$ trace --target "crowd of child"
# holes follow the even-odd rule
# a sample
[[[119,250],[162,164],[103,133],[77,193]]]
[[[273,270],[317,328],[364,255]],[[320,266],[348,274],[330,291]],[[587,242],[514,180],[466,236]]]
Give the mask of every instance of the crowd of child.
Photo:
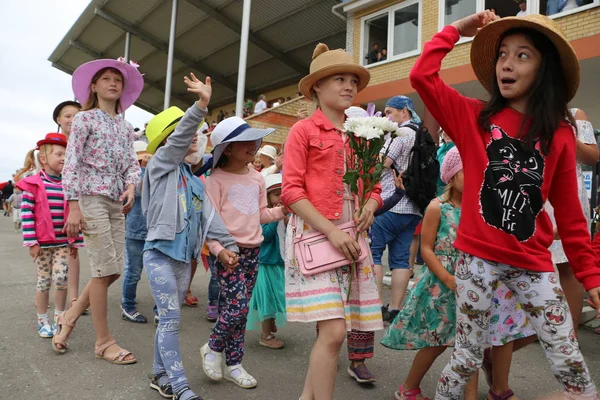
[[[124,272],[121,305],[123,320],[146,324],[136,305],[136,290],[144,269],[154,302],[154,358],[150,386],[164,397],[185,400],[200,399],[186,378],[179,338],[182,304],[197,305],[189,290],[198,259],[211,274],[206,318],[215,323],[201,350],[203,371],[212,381],[228,380],[243,388],[257,387],[257,380],[242,366],[246,328],[261,330],[259,345],[276,350],[286,345],[274,335],[287,321],[316,323],[317,335],[309,359],[301,400],[333,399],[339,351],[346,338],[351,362],[347,372],[359,382],[375,382],[364,361],[374,355],[374,331],[383,329],[381,300],[370,251],[352,270],[348,265],[312,274],[303,273],[298,261],[296,238],[319,234],[348,259],[358,259],[361,245],[341,228],[353,222],[359,233],[368,231],[376,216],[388,211],[406,196],[401,175],[394,174],[395,193],[382,200],[380,184],[375,185],[360,213],[349,185],[342,181],[351,147],[343,126],[356,95],[369,84],[369,70],[355,63],[349,53],[317,45],[309,74],[298,83],[301,94],[316,104],[316,111],[291,127],[283,153],[261,141],[275,130],[253,128],[240,117],[223,118],[211,131],[212,159],[203,169],[206,140],[202,126],[213,93],[210,77],[203,82],[191,74],[183,79],[189,91],[199,97],[185,112],[174,106],[153,117],[145,131],[148,143],[135,140],[134,129],[122,115],[140,96],[145,82],[136,64],[117,60],[96,60],[81,65],[73,74],[73,90],[78,101],[61,102],[52,113],[61,133],[48,133],[28,154],[24,168],[17,174],[14,194],[8,199],[15,211],[15,230],[22,228],[24,243],[38,268],[35,301],[39,337],[52,338],[52,349],[63,355],[78,319],[90,307],[96,335],[94,355],[114,364],[133,364],[137,357],[117,344],[109,331],[107,315],[108,289]],[[584,297],[575,280],[582,282],[594,307],[600,309],[600,239],[590,242],[589,217],[573,199],[580,198],[587,213],[575,158],[594,164],[599,154],[584,113],[566,108],[579,86],[579,65],[575,53],[554,21],[539,15],[499,19],[492,11],[485,11],[464,18],[441,30],[426,45],[410,75],[411,83],[440,127],[444,141],[437,154],[441,165],[437,195],[425,210],[421,232],[421,254],[427,268],[419,274],[401,309],[395,311],[380,343],[395,350],[418,350],[411,367],[393,397],[398,400],[424,400],[420,385],[435,360],[450,346],[455,349],[437,384],[436,399],[477,399],[477,371],[482,367],[490,386],[489,400],[515,399],[508,383],[511,353],[538,338],[567,398],[598,399],[598,394],[579,349],[574,308],[580,307]],[[439,73],[442,61],[461,37],[476,36],[471,48],[474,72],[491,97],[488,103],[464,97],[443,82]],[[86,246],[92,277],[80,294],[78,249]],[[555,272],[550,246],[556,238],[563,258],[555,262],[575,273]],[[420,120],[408,98],[402,98],[411,121]],[[54,285],[54,318],[48,318],[50,286]],[[552,221],[544,207],[550,202]]]

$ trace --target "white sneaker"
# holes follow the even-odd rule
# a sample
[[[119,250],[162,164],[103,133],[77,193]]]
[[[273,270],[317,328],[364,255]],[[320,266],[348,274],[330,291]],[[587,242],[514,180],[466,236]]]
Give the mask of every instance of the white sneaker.
[[[205,373],[211,380],[218,381],[222,380],[223,376],[222,369],[222,353],[216,352],[211,349],[207,342],[201,349],[202,363],[203,369]]]
[[[227,380],[235,383],[239,386],[243,388],[253,388],[257,386],[257,382],[255,378],[246,372],[242,365],[238,364],[233,366],[228,366],[224,377]]]
[[[52,338],[54,334],[53,335],[53,330],[49,323],[46,323],[42,324],[38,324],[38,333],[40,337],[45,338]]]

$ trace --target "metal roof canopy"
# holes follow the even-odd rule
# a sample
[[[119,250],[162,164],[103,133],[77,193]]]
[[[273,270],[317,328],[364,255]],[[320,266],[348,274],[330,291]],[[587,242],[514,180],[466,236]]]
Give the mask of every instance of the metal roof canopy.
[[[127,32],[131,34],[129,59],[137,61],[144,76],[145,88],[135,105],[152,113],[159,113],[163,108],[172,0],[92,0],[48,59],[54,67],[70,74],[81,64],[97,58],[115,58],[124,56]],[[331,48],[346,48],[346,23],[331,12],[332,7],[339,4],[339,0],[252,0],[246,75],[246,96],[255,98],[261,93],[295,83],[308,72],[315,43],[324,42]],[[171,104],[185,109],[195,100],[195,96],[189,95],[183,82],[183,76],[192,72],[202,81],[207,74],[213,79],[213,96],[211,102],[212,108],[235,102],[236,96],[243,0],[180,0],[176,28]]]

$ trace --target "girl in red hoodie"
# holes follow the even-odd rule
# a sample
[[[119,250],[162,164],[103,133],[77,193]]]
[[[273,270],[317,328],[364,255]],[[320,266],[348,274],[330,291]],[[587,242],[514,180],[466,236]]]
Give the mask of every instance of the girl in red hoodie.
[[[499,19],[493,12],[485,11],[460,20],[446,27],[424,46],[423,54],[410,73],[411,82],[436,120],[455,143],[462,156],[464,171],[463,211],[455,245],[462,253],[456,268],[457,300],[457,320],[456,345],[451,361],[444,370],[438,384],[436,399],[461,399],[465,385],[482,363],[484,346],[488,338],[493,289],[501,280],[514,292],[536,331],[555,375],[569,398],[597,398],[597,392],[576,341],[569,309],[555,273],[548,248],[553,239],[553,226],[543,206],[547,199],[554,207],[557,226],[565,250],[577,277],[589,292],[591,303],[600,308],[600,271],[597,267],[582,209],[570,200],[577,198],[574,122],[566,107],[579,86],[579,64],[574,51],[555,22],[541,15]],[[440,77],[441,62],[462,36],[476,35],[471,50],[472,66],[480,82],[492,95],[487,103],[464,97],[444,83]],[[508,389],[502,393],[490,391],[490,399],[510,399],[514,394]]]

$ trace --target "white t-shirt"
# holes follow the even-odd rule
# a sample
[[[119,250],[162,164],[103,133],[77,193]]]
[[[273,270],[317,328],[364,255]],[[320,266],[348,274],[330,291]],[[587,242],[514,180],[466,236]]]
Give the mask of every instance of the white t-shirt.
[[[267,177],[269,175],[277,173],[277,167],[276,165],[272,165],[272,166],[262,169],[261,172],[260,172],[263,177]]]
[[[523,16],[527,15],[527,12],[525,11],[519,11],[516,16]]]
[[[257,102],[254,108],[254,114],[259,113],[267,109],[267,103],[263,100],[259,100],[261,101]]]

